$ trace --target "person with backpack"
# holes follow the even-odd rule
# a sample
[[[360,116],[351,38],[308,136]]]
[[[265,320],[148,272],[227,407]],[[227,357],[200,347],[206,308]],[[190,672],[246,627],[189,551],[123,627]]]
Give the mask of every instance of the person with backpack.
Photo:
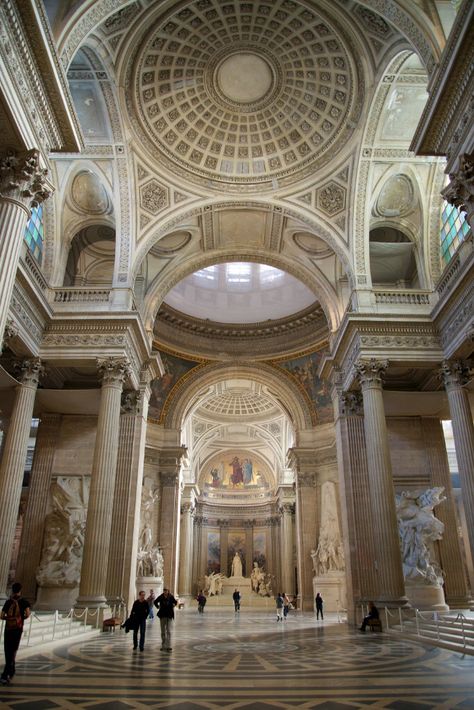
[[[5,603],[0,614],[0,618],[5,621],[4,637],[5,666],[0,679],[0,683],[4,685],[9,684],[15,673],[15,660],[22,634],[25,619],[29,618],[31,611],[29,602],[21,596],[22,586],[19,582],[15,582],[12,586],[12,593],[9,599]]]

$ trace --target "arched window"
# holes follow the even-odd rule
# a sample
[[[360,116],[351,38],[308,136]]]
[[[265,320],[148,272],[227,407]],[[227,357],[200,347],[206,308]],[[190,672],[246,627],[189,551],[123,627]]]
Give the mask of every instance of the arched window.
[[[43,208],[41,204],[32,208],[31,215],[26,227],[24,235],[24,239],[28,246],[29,249],[40,265],[42,261],[44,235],[43,218]]]
[[[445,201],[443,205],[441,220],[440,240],[441,244],[441,257],[444,264],[448,264],[461,242],[463,241],[470,230],[469,224],[465,219],[465,214],[449,203]]]

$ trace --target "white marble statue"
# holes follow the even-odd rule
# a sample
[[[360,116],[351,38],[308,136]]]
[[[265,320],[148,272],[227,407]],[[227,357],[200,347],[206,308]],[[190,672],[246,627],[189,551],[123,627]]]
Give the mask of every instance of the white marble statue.
[[[89,479],[81,476],[59,477],[51,483],[50,494],[52,501],[52,510],[46,517],[44,539],[41,561],[36,577],[39,587],[64,587],[73,588],[78,586],[80,581],[88,498],[89,494]]]
[[[142,489],[141,508],[141,521],[139,539],[137,554],[137,577],[151,577],[158,578],[163,576],[163,557],[159,545],[153,543],[153,512],[156,506],[159,496],[159,492],[157,488],[154,489],[149,486],[144,484]]]
[[[204,593],[208,596],[213,596],[217,595],[222,594],[223,588],[223,581],[226,577],[221,573],[212,572],[208,575],[204,575]]]
[[[399,529],[404,576],[406,580],[422,582],[428,585],[441,587],[443,583],[443,573],[434,558],[433,543],[441,539],[444,531],[444,524],[434,516],[433,509],[445,499],[443,486],[424,490],[406,491],[396,495],[396,507]]]
[[[265,573],[263,568],[259,566],[255,560],[254,562],[252,571],[250,577],[252,590],[257,593],[258,593],[260,585],[264,582],[265,578]]]
[[[231,577],[242,577],[243,575],[242,561],[240,556],[238,552],[235,552],[234,558],[233,558],[232,562],[231,573]]]
[[[311,550],[311,555],[313,562],[313,566],[316,576],[322,576],[334,571],[341,571],[345,569],[344,560],[344,554],[338,519],[336,492],[336,486],[334,482],[330,481],[326,481],[322,485],[321,521],[318,544],[316,550]]]

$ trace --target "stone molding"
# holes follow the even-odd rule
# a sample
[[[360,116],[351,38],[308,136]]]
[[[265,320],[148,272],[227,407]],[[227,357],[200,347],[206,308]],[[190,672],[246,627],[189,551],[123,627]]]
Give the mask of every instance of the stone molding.
[[[439,373],[444,385],[447,390],[452,389],[457,389],[466,385],[470,377],[471,368],[466,362],[459,360],[449,361],[445,360],[442,364]]]
[[[53,185],[47,180],[48,170],[39,167],[39,150],[34,149],[24,152],[10,151],[0,157],[0,199],[12,201],[26,209],[28,216],[32,207],[40,204],[51,196],[53,192]]]

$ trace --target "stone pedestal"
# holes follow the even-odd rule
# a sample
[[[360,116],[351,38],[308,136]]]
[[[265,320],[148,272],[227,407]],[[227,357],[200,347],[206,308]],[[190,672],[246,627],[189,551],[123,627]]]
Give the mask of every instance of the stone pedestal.
[[[223,588],[222,595],[231,596],[236,588],[240,591],[242,598],[242,603],[245,604],[245,598],[249,598],[252,593],[251,582],[249,578],[239,577],[230,577],[223,580]]]
[[[35,606],[35,610],[42,611],[51,611],[58,610],[62,612],[69,612],[72,607],[74,607],[79,591],[78,587],[71,588],[57,587],[39,587]]]
[[[323,599],[323,612],[336,612],[347,608],[346,581],[346,576],[344,571],[334,571],[326,575],[313,578],[313,603],[318,591]]]
[[[409,602],[413,608],[421,610],[433,610],[445,612],[449,611],[449,607],[446,603],[442,587],[431,586],[421,583],[406,581],[405,586],[406,593]]]

